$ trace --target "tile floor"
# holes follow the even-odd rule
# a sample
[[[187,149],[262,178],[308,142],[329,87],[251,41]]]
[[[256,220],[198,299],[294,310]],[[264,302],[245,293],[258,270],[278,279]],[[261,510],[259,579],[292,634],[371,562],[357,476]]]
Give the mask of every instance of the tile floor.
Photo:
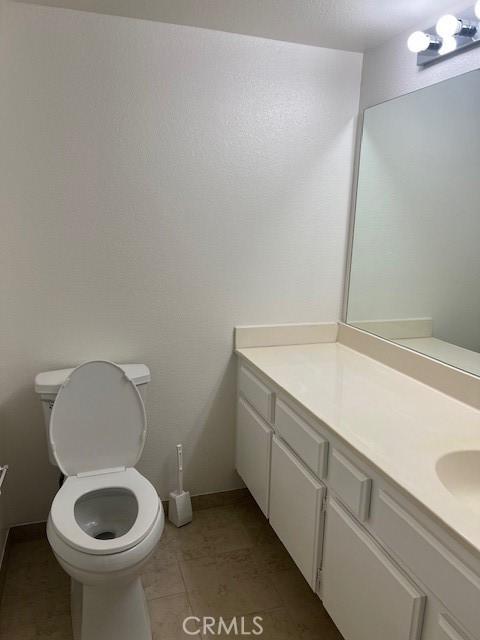
[[[233,616],[245,616],[245,630],[252,630],[254,615],[262,616],[264,632],[259,638],[265,640],[343,640],[317,598],[312,592],[251,497],[247,496],[230,506],[218,506],[195,511],[193,523],[179,529],[167,524],[158,548],[144,571],[143,580],[150,610],[154,640],[173,640],[196,637],[182,632],[182,621],[187,615],[222,617],[229,621]],[[71,640],[68,579],[53,557],[46,539],[18,543],[11,546],[7,564],[6,578],[0,610],[0,637],[5,640]],[[226,638],[236,634],[212,635],[208,633],[203,638]]]

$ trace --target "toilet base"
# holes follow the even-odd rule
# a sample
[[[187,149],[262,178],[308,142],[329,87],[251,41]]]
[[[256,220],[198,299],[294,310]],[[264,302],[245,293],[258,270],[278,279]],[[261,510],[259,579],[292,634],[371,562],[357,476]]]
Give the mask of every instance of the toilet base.
[[[81,584],[74,579],[71,583],[71,610],[74,640],[152,640],[149,612],[141,580],[138,576],[135,580],[118,585],[106,584],[95,586]]]

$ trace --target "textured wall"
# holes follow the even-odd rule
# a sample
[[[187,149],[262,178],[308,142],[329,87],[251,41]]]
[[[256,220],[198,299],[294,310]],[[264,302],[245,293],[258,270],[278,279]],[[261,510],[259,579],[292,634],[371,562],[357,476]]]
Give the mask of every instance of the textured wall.
[[[475,48],[469,51],[423,69],[416,66],[416,56],[407,49],[406,43],[408,36],[412,31],[429,27],[436,23],[437,19],[446,12],[443,8],[420,24],[414,24],[410,30],[365,53],[364,62],[360,103],[362,108],[367,107],[415,90],[480,67],[480,48]],[[451,13],[474,5],[474,0],[463,0],[456,2],[452,2]]]
[[[186,486],[196,494],[239,486],[233,463],[235,370],[231,356],[234,324],[338,320],[341,298],[355,118],[357,114],[362,55],[198,29],[28,5],[8,3],[0,59],[2,91],[0,194],[2,222],[2,267],[0,333],[2,360],[0,419],[8,441],[8,457],[12,467],[8,493],[11,522],[45,519],[56,484],[55,474],[48,464],[41,410],[32,388],[34,373],[100,357],[122,362],[142,361],[150,365],[153,379],[148,397],[149,433],[140,468],[164,497],[172,487],[175,442],[184,441],[186,452]]]
[[[2,562],[7,532],[6,495],[8,488],[9,479],[7,476],[4,486],[4,490],[2,495],[0,495],[0,567]],[[0,465],[7,464],[6,436],[6,428],[0,416]],[[5,32],[4,28],[5,20],[5,12],[7,4],[7,0],[0,0],[0,57],[3,51],[2,43],[5,39]],[[5,372],[0,365],[0,385],[4,385],[4,378]],[[2,303],[0,300],[0,319],[2,312]],[[0,337],[0,347],[3,346]],[[1,71],[1,62],[0,69]]]

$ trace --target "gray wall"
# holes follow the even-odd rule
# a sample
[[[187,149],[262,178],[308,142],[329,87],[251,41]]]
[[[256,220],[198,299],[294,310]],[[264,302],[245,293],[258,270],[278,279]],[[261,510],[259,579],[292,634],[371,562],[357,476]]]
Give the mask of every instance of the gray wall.
[[[6,457],[13,467],[8,486],[9,522],[45,519],[56,487],[56,475],[48,463],[41,407],[32,390],[35,372],[76,364],[90,358],[146,362],[153,378],[148,398],[149,435],[139,468],[165,497],[173,485],[174,443],[185,442],[187,486],[194,494],[229,489],[241,484],[234,471],[234,363],[231,353],[234,324],[338,320],[340,309],[351,182],[352,153],[362,60],[362,55],[179,26],[7,2],[0,45],[1,103],[0,211],[2,216],[0,341],[1,345],[0,418],[7,442]]]
[[[7,525],[8,519],[6,511],[6,495],[9,479],[7,476],[4,486],[4,490],[2,495],[0,495],[0,568],[2,564],[8,529]],[[6,434],[6,426],[2,421],[0,415],[0,465],[7,464]],[[4,28],[5,20],[6,0],[0,0],[0,43],[4,38],[5,32]],[[0,384],[4,384],[4,379],[5,373],[0,366]],[[2,314],[3,302],[0,298],[0,319]],[[0,45],[0,54],[1,52],[1,43]],[[1,62],[0,64],[0,72],[1,70]]]

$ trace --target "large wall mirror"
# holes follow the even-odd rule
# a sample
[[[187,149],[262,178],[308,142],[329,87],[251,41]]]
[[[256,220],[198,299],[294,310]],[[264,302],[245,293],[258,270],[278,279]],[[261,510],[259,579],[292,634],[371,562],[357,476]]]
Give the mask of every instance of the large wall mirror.
[[[474,71],[365,110],[363,128],[347,312],[348,323],[480,376],[480,71]]]

